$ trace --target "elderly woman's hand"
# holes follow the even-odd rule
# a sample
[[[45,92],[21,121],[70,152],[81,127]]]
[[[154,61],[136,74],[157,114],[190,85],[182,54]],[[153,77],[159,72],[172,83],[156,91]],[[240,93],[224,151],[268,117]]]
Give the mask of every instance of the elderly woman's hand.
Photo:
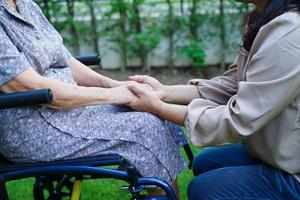
[[[145,84],[151,86],[151,87],[155,92],[158,97],[162,100],[164,99],[165,93],[164,95],[165,91],[164,90],[165,86],[156,79],[150,76],[146,75],[134,75],[129,77],[129,80],[139,82],[137,83]]]
[[[137,98],[127,87],[127,85],[122,85],[124,86],[114,87],[116,88],[111,88],[113,96],[113,100],[114,104],[129,104]]]
[[[131,101],[131,102],[127,104],[128,106],[135,110],[153,113],[153,114],[157,114],[159,110],[161,104],[163,103],[159,98],[154,91],[148,90],[143,88],[139,85],[135,84],[131,84],[126,87],[135,95],[136,98]]]

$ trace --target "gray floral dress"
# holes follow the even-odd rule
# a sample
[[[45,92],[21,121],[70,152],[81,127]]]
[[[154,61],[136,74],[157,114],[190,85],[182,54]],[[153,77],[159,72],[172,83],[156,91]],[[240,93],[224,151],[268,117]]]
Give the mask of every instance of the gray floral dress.
[[[15,162],[32,162],[56,160],[115,153],[120,154],[136,166],[142,176],[157,177],[167,181],[173,181],[177,174],[184,168],[185,164],[178,150],[180,145],[186,142],[180,127],[173,124],[167,123],[152,114],[140,112],[135,112],[126,107],[110,105],[98,105],[69,110],[57,110],[39,106],[34,106],[10,109],[0,111],[0,152],[7,158]],[[68,66],[68,60],[71,56],[63,44],[62,38],[59,34],[46,19],[37,5],[31,0],[16,0],[18,12],[6,4],[4,0],[0,0],[0,85],[3,85],[31,67],[42,76],[47,77],[76,85]]]

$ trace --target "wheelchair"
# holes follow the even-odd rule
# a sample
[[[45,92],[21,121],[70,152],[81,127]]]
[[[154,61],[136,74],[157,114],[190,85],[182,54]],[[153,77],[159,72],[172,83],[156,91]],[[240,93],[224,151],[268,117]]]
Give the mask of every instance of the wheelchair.
[[[154,200],[159,198],[141,194],[142,191],[152,187],[157,187],[165,190],[165,195],[158,197],[161,199],[176,200],[177,198],[175,193],[169,184],[156,178],[148,177],[141,177],[138,173],[135,167],[119,155],[115,154],[111,155],[104,155],[66,160],[62,160],[49,162],[29,163],[15,164],[7,160],[0,154],[0,200],[9,200],[5,182],[26,178],[35,178],[35,182],[33,186],[33,196],[34,200],[61,200],[64,198],[69,198],[72,200],[79,200],[80,196],[81,184],[83,180],[92,179],[101,179],[106,178],[122,180],[128,182],[128,189],[131,194],[133,200],[145,200],[150,199]],[[8,94],[0,94],[0,109],[4,109],[21,106],[47,103],[51,103],[53,97],[50,89],[48,89]],[[100,63],[100,59],[98,55],[76,57],[76,59],[86,65],[96,65]],[[190,161],[189,168],[193,159],[193,155],[188,144],[183,147]]]

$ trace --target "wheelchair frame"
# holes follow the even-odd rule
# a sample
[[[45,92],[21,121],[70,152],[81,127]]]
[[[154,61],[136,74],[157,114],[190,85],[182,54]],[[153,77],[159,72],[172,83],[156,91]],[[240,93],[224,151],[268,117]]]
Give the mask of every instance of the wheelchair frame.
[[[33,195],[35,200],[60,200],[64,197],[71,197],[72,200],[79,200],[80,196],[80,185],[82,180],[89,179],[94,179],[109,178],[123,180],[129,183],[128,190],[132,195],[132,200],[145,199],[147,198],[139,193],[144,190],[149,186],[155,186],[163,189],[166,193],[165,198],[171,200],[176,200],[177,198],[175,193],[170,185],[164,181],[155,178],[147,177],[140,177],[135,167],[119,155],[115,154],[103,155],[91,157],[67,160],[48,162],[44,162],[28,164],[14,164],[0,157],[0,200],[9,200],[5,183],[9,181],[26,178],[35,177],[36,181],[33,187]],[[0,94],[0,109],[12,107],[36,104],[44,103],[48,103],[52,101],[52,94],[50,90],[42,90],[36,91],[22,93],[24,98],[20,101],[20,93],[13,94],[7,99],[7,94]],[[92,55],[88,56],[75,57],[81,62],[87,65],[96,65],[100,63],[100,59],[98,55]],[[193,160],[193,155],[188,143],[184,148],[190,162],[189,165],[190,168]],[[49,192],[49,197],[44,197],[44,191]],[[69,192],[63,192],[62,188],[68,188]],[[117,166],[117,169],[107,168],[109,166]],[[54,186],[53,182],[57,182],[56,186]]]

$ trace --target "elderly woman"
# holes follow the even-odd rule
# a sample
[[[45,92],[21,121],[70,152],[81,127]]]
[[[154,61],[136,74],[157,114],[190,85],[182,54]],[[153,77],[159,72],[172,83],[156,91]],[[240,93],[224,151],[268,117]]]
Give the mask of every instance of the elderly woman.
[[[190,183],[188,190],[189,200],[244,199],[300,200],[300,194],[300,0],[239,0],[245,3],[254,3],[257,9],[250,14],[242,45],[237,58],[224,75],[210,80],[192,80],[189,86],[165,86],[149,76],[135,76],[130,79],[152,85],[156,92],[143,91],[139,86],[131,85],[130,89],[140,98],[130,103],[132,108],[151,112],[165,119],[186,125],[191,141],[197,146],[221,145],[243,141],[241,143],[209,148],[201,152],[193,163],[194,172],[197,177]],[[162,101],[179,103],[184,105],[169,104]]]
[[[0,91],[6,93],[46,88],[51,88],[54,94],[54,101],[50,105],[26,107],[4,110],[0,111],[0,152],[8,159],[15,162],[33,162],[75,158],[79,157],[115,153],[119,154],[136,166],[142,176],[158,177],[169,182],[174,181],[177,175],[184,167],[184,162],[178,150],[180,140],[173,137],[182,134],[179,127],[170,126],[152,114],[139,112],[134,112],[128,108],[115,105],[116,104],[129,104],[135,96],[126,87],[125,83],[113,80],[96,73],[73,58],[63,44],[62,38],[46,19],[37,5],[31,0],[0,0]]]

